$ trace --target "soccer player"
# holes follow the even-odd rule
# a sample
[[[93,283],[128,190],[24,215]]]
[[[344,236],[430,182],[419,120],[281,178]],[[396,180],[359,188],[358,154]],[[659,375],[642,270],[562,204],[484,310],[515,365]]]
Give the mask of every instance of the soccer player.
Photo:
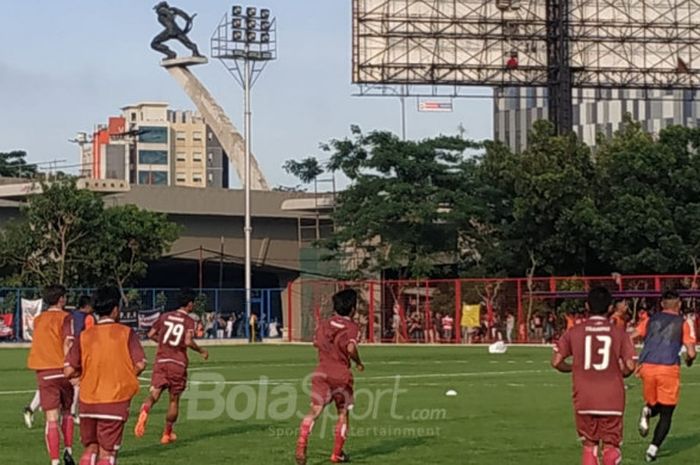
[[[180,397],[186,388],[187,378],[188,357],[187,352],[188,348],[198,352],[204,360],[208,360],[209,355],[207,350],[198,346],[194,339],[196,321],[189,315],[194,311],[195,293],[190,290],[183,290],[180,295],[179,302],[180,307],[174,311],[163,314],[149,331],[149,338],[158,343],[158,348],[151,383],[150,394],[141,407],[140,415],[134,431],[137,437],[142,437],[145,433],[147,422],[151,408],[157,403],[164,389],[169,389],[169,403],[165,427],[161,439],[161,444],[165,445],[175,441],[177,437],[173,429],[174,425],[178,418]]]
[[[43,298],[48,308],[35,319],[33,339],[28,361],[28,367],[36,372],[39,393],[40,405],[46,417],[45,440],[52,465],[58,465],[60,461],[60,442],[59,419],[64,439],[64,464],[73,465],[72,452],[74,425],[70,410],[73,400],[73,387],[63,372],[65,343],[69,335],[65,332],[66,322],[70,320],[70,314],[64,311],[66,300],[66,289],[61,285],[51,285],[44,289]]]
[[[614,308],[611,317],[611,322],[615,325],[625,330],[626,329],[628,312],[628,305],[626,300],[622,299],[615,302]]]
[[[635,352],[631,340],[624,330],[611,324],[607,317],[612,309],[612,297],[607,289],[601,287],[590,290],[586,305],[591,316],[581,324],[575,326],[564,334],[555,347],[551,363],[554,368],[563,373],[573,372],[573,398],[577,431],[583,442],[582,465],[598,465],[598,447],[603,444],[603,465],[618,465],[621,461],[620,447],[623,435],[623,417],[625,402],[625,388],[623,378],[632,374],[635,368],[634,356]],[[566,361],[568,357],[573,357],[573,364]]]
[[[65,353],[69,352],[75,340],[79,338],[83,330],[93,327],[96,323],[93,314],[93,309],[91,303],[91,296],[83,295],[79,297],[77,309],[71,312],[72,318],[64,323],[68,325],[66,331],[70,334],[66,340]],[[71,410],[75,423],[79,424],[78,406],[79,396],[79,384],[78,379],[73,379],[74,391],[74,398]]]
[[[639,373],[642,380],[645,404],[640,418],[639,431],[642,437],[647,437],[649,430],[650,418],[658,416],[659,420],[656,426],[652,441],[646,452],[646,461],[651,462],[656,460],[659,449],[670,431],[673,414],[679,399],[680,387],[680,351],[684,345],[686,349],[685,363],[690,368],[696,357],[696,342],[695,329],[691,322],[685,321],[681,313],[681,299],[676,291],[666,291],[662,297],[662,311],[655,314],[640,323],[633,337],[638,336],[643,338],[644,346],[639,359],[641,365]]]
[[[135,332],[129,327],[119,324],[121,294],[115,287],[99,288],[94,295],[94,311],[98,318],[97,324],[91,328],[84,330],[72,346],[66,358],[65,375],[70,378],[80,377],[81,388],[80,393],[81,440],[85,449],[79,465],[113,465],[116,461],[116,455],[122,441],[124,426],[128,417],[131,400],[139,391],[138,375],[145,369],[146,361],[143,349]]]
[[[314,343],[319,355],[319,363],[312,377],[311,410],[302,420],[296,448],[296,460],[298,465],[305,465],[308,440],[315,421],[321,414],[327,405],[334,401],[338,412],[338,419],[335,430],[335,442],[330,461],[334,463],[344,463],[350,460],[343,450],[349,428],[349,413],[354,403],[353,378],[350,368],[353,360],[358,371],[362,372],[364,368],[358,350],[359,326],[352,320],[357,304],[357,294],[355,290],[347,289],[333,295],[334,316],[319,323],[315,336]]]

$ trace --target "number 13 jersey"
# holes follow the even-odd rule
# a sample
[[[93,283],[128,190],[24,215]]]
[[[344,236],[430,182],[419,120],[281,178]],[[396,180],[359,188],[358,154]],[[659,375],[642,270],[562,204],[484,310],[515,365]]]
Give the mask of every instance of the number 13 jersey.
[[[582,415],[602,415],[623,416],[625,403],[625,387],[621,365],[628,361],[632,361],[635,355],[635,350],[630,338],[622,328],[617,327],[601,316],[594,316],[568,330],[553,348],[564,358],[573,357],[573,400],[576,413]]]
[[[186,367],[188,366],[188,360],[186,338],[186,334],[194,335],[195,327],[195,322],[186,312],[179,310],[162,314],[153,327],[156,332],[158,347],[155,363],[174,363]]]

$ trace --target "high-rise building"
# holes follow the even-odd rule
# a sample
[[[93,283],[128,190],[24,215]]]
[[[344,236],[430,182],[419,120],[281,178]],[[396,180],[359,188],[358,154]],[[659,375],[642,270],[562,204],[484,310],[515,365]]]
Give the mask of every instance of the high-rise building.
[[[575,89],[573,103],[573,129],[580,139],[590,146],[595,147],[597,135],[611,136],[619,127],[625,115],[629,113],[634,121],[640,121],[646,131],[652,133],[657,133],[664,128],[672,125],[697,126],[700,119],[700,102],[696,101],[700,94],[691,91],[677,90],[629,90],[607,89]],[[547,90],[543,88],[508,88],[494,91],[494,138],[505,143],[517,152],[523,151],[527,146],[528,133],[536,120],[547,118]]]
[[[81,147],[82,176],[96,179],[124,179],[132,184],[167,185],[202,188],[207,187],[229,188],[228,157],[218,140],[201,116],[194,112],[169,110],[167,102],[144,102],[123,107],[121,116],[109,118],[107,125],[98,125],[93,133],[92,145],[79,143],[81,135],[76,139]]]

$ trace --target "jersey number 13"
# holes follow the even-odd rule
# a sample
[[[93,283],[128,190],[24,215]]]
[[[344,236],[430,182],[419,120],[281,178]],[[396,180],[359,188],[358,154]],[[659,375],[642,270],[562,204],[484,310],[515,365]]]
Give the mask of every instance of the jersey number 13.
[[[610,354],[612,343],[612,338],[607,335],[587,335],[585,338],[585,352],[584,369],[587,370],[604,371],[609,367],[610,361]],[[595,361],[598,363],[594,363],[594,356],[599,356]]]

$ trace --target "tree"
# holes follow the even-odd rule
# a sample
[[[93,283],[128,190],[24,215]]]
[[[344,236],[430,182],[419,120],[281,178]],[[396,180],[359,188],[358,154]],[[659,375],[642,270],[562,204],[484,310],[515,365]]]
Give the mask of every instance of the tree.
[[[100,198],[90,191],[77,189],[74,181],[69,180],[42,186],[43,193],[29,197],[26,205],[21,207],[21,217],[7,225],[2,232],[0,256],[6,266],[13,267],[26,285],[43,286],[53,283],[60,283],[70,286],[79,286],[85,268],[90,266],[88,259],[90,248],[100,227],[103,210],[103,204]]]
[[[94,262],[98,268],[95,274],[108,282],[117,284],[125,301],[124,288],[146,275],[148,262],[158,259],[167,252],[178,237],[180,228],[176,224],[169,222],[164,214],[149,212],[132,205],[110,207],[105,210],[103,217],[103,225],[100,232],[101,237],[93,255]]]
[[[27,178],[34,177],[37,173],[37,169],[36,165],[31,165],[27,164],[26,159],[27,155],[25,151],[15,150],[17,151],[4,152],[0,152],[0,177],[12,177]]]
[[[59,282],[69,287],[91,287],[111,283],[124,287],[145,274],[148,262],[158,258],[169,249],[178,236],[178,227],[166,219],[164,215],[141,210],[131,205],[105,208],[101,197],[96,193],[78,188],[71,178],[48,184],[42,184],[42,193],[29,197],[26,206],[22,207],[20,217],[6,225],[0,232],[0,263],[15,277],[14,281],[26,286],[40,287]]]

